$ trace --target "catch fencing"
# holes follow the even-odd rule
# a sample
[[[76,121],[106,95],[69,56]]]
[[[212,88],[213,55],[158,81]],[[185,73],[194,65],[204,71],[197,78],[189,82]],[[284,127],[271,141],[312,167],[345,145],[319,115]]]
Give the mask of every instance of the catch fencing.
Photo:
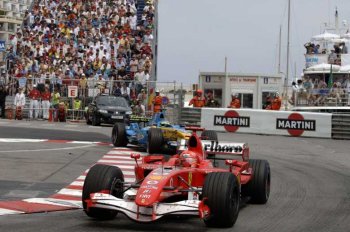
[[[8,109],[12,109],[14,113],[15,108],[13,104],[15,95],[18,91],[18,87],[22,88],[26,96],[26,104],[23,109],[25,113],[24,116],[28,117],[29,111],[38,110],[42,116],[42,108],[29,108],[30,99],[27,97],[35,84],[40,92],[43,92],[47,86],[52,96],[55,91],[59,93],[60,97],[59,101],[65,105],[67,117],[67,120],[84,120],[84,113],[86,109],[96,96],[102,94],[120,96],[125,97],[132,107],[136,104],[138,98],[144,106],[146,110],[145,114],[150,117],[153,113],[153,101],[156,89],[158,89],[162,98],[162,108],[166,113],[168,120],[172,123],[178,123],[180,110],[183,105],[184,91],[181,83],[173,82],[147,81],[142,83],[134,80],[110,80],[90,78],[86,79],[72,79],[42,78],[11,78],[7,84],[10,96],[7,99],[6,104]],[[39,106],[41,101],[39,98]]]

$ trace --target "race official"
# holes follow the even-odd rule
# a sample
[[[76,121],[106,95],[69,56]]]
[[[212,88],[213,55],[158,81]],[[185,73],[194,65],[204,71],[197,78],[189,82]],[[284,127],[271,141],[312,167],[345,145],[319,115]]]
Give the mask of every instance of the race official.
[[[195,107],[204,107],[206,103],[206,99],[202,96],[203,92],[201,89],[198,89],[196,92],[196,96],[195,96],[190,100],[189,105],[189,106],[193,105]]]
[[[153,112],[156,113],[161,112],[162,108],[162,97],[160,95],[160,91],[158,90],[156,90],[155,95],[156,93],[155,99],[154,97],[152,104],[153,102]]]
[[[41,94],[39,90],[37,90],[37,86],[35,85],[33,85],[33,89],[30,92],[28,96],[30,99],[30,103],[29,118],[32,119],[33,119],[33,111],[34,113],[34,117],[35,119],[38,118],[39,112],[39,101],[41,97]]]
[[[271,110],[280,110],[282,101],[281,98],[282,97],[280,97],[278,92],[276,92],[273,100],[272,101],[271,106]]]
[[[219,102],[215,99],[214,99],[212,91],[209,91],[207,95],[207,97],[205,106],[208,107],[218,107],[220,106]]]
[[[231,101],[229,106],[227,107],[230,108],[241,108],[241,104],[239,99],[239,95],[237,94],[232,94],[231,97]]]
[[[49,90],[49,86],[47,85],[45,85],[45,89],[44,91],[41,95],[42,102],[41,103],[42,108],[43,112],[43,119],[49,119],[49,112],[50,104],[51,94]]]

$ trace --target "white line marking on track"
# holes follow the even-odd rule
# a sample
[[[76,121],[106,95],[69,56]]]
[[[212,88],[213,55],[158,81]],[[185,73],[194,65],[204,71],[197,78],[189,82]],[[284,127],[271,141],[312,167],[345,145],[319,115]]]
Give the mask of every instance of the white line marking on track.
[[[81,197],[82,195],[82,190],[75,190],[63,188],[64,189],[62,189],[57,193],[59,194],[68,195]]]
[[[134,159],[128,156],[114,156],[106,155],[102,157],[104,158],[102,159],[119,159],[130,160],[134,161]]]
[[[36,151],[34,152],[50,151],[65,150],[69,150],[85,148],[96,146],[95,144],[91,144],[91,145],[80,146],[70,147],[60,148],[44,149],[27,150],[16,150],[4,151],[0,151],[0,153],[9,153],[26,152],[32,152]]]
[[[23,214],[25,213],[21,211],[11,210],[0,208],[0,216],[2,215],[17,214]]]
[[[45,142],[49,140],[45,139],[21,139],[5,138],[0,138],[0,142],[11,143],[27,143],[25,142],[29,143],[34,142],[32,143],[39,142]]]
[[[72,186],[83,186],[84,184],[84,182],[82,181],[74,181],[69,185]]]

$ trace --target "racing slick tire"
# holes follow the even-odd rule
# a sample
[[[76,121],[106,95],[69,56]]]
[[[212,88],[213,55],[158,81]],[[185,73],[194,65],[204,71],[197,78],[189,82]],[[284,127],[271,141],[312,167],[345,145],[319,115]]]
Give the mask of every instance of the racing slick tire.
[[[118,213],[117,211],[113,210],[97,208],[90,208],[87,211],[87,205],[86,200],[90,199],[90,194],[98,192],[104,190],[110,190],[110,194],[118,198],[123,198],[123,186],[119,186],[118,189],[116,185],[117,181],[120,183],[124,182],[124,177],[122,172],[119,167],[98,164],[91,167],[85,179],[83,187],[82,196],[82,200],[83,208],[86,214],[90,217],[95,218],[101,220],[110,220],[114,218]]]
[[[148,132],[148,153],[152,154],[155,153],[161,153],[161,150],[163,146],[164,140],[162,130],[158,128],[150,128]]]
[[[262,160],[252,159],[248,161],[252,170],[252,178],[247,184],[243,185],[242,186],[242,196],[244,197],[248,197],[250,198],[249,202],[251,203],[260,204],[265,204],[268,200],[270,193],[270,183],[271,179],[270,168],[269,164],[267,160]]]
[[[218,141],[218,139],[217,132],[212,130],[204,130],[201,135],[202,140],[205,140]]]
[[[128,143],[127,137],[126,134],[126,127],[124,123],[115,123],[112,130],[112,142],[115,147],[125,147]]]
[[[209,227],[232,227],[236,221],[239,213],[240,201],[240,188],[238,180],[236,176],[231,173],[227,172],[215,172],[207,174],[203,187],[202,195],[202,199],[209,208],[210,210],[210,215],[204,218],[205,224]]]
[[[96,116],[98,115],[94,114],[92,116],[92,126],[99,126],[101,124],[100,119],[99,117]]]

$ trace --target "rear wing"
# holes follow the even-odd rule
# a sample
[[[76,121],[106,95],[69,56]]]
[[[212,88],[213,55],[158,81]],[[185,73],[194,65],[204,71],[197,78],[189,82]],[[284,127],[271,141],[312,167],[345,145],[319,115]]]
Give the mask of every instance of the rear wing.
[[[228,159],[237,159],[237,157],[242,157],[243,161],[248,161],[249,159],[249,147],[247,143],[243,143],[223,142],[219,141],[201,140],[203,150],[205,155],[207,159],[225,160]],[[179,152],[183,151],[187,149],[187,141],[183,139],[180,142],[178,149]]]
[[[239,143],[227,142],[217,141],[201,140],[202,144],[203,150],[206,155],[208,159],[214,159],[221,160],[232,159],[236,159],[238,155],[238,157],[242,157],[243,160],[246,161],[249,159],[249,147],[247,143]]]

